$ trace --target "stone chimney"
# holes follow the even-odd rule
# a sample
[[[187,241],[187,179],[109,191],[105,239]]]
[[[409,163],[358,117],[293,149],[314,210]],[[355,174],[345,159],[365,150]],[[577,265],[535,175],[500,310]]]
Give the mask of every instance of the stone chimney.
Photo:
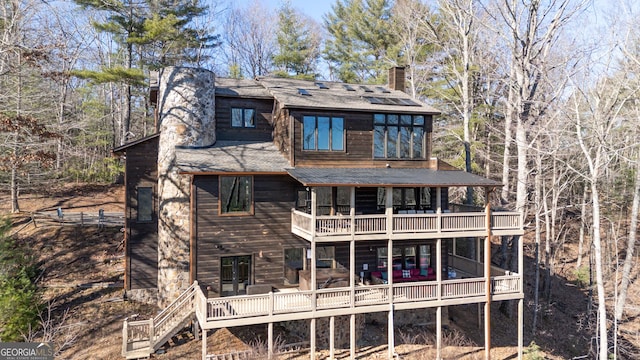
[[[388,80],[388,87],[392,90],[396,90],[405,91],[405,67],[393,67],[389,69]]]
[[[211,146],[216,142],[215,123],[215,79],[213,73],[205,69],[178,67],[167,67],[160,74],[158,84],[158,109],[160,133],[158,151],[158,306],[165,307],[190,285],[190,177],[179,173],[176,160],[176,146],[194,148]]]

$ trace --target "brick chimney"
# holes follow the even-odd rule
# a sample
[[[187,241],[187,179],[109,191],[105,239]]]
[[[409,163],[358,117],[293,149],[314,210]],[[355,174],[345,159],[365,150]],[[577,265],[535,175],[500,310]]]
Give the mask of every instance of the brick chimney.
[[[405,91],[405,67],[401,67],[397,66],[398,67],[393,67],[389,69],[388,80],[388,87],[392,90],[396,90]]]

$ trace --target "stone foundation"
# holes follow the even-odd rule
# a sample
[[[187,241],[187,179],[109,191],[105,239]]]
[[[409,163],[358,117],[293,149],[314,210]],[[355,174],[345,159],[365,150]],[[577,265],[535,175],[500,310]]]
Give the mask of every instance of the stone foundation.
[[[334,335],[335,347],[341,349],[348,349],[350,346],[350,316],[335,316],[335,331]],[[316,320],[316,347],[318,350],[323,349],[328,349],[330,342],[330,318],[322,318]],[[310,320],[298,320],[296,321],[290,321],[279,323],[285,329],[291,333],[299,335],[305,340],[310,340]],[[359,313],[356,317],[356,341],[363,333],[365,322],[365,317]]]
[[[158,288],[150,288],[148,289],[137,289],[127,290],[126,293],[127,300],[156,306],[158,302]]]
[[[158,306],[165,307],[190,285],[190,177],[179,174],[175,152],[176,147],[207,147],[215,144],[215,98],[214,73],[204,69],[169,67],[161,72],[159,82],[159,104],[160,134],[158,156],[158,221]]]

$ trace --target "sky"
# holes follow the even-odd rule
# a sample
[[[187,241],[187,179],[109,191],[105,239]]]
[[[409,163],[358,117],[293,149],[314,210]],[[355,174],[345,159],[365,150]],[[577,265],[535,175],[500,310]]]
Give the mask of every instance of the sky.
[[[290,0],[292,7],[313,18],[321,24],[323,15],[330,11],[332,6],[335,2],[335,0]],[[283,0],[231,0],[228,2],[236,4],[239,7],[243,7],[247,4],[255,1],[259,1],[268,8],[276,10],[281,6]]]

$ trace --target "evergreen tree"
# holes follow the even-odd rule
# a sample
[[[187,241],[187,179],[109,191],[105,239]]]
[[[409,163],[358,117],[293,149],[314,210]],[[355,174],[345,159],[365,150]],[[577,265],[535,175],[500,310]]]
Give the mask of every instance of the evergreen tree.
[[[388,69],[391,65],[396,65],[399,57],[398,41],[390,22],[391,16],[392,1],[386,0],[338,0],[332,7],[332,12],[325,16],[325,26],[329,34],[324,50],[325,56],[333,66],[339,79],[346,82],[356,82],[385,83]]]
[[[273,59],[274,64],[279,68],[276,74],[285,77],[294,77],[312,80],[316,77],[315,71],[317,62],[320,55],[319,47],[320,45],[320,37],[317,31],[314,29],[312,21],[292,8],[290,2],[286,1],[283,5],[278,14],[278,31],[277,36],[278,50]]]
[[[81,7],[107,12],[106,22],[94,22],[93,26],[98,30],[113,35],[123,51],[121,63],[103,67],[98,71],[90,70],[76,71],[75,75],[100,83],[112,82],[124,84],[124,113],[122,117],[120,144],[127,143],[130,134],[133,86],[144,86],[146,65],[155,68],[170,65],[181,65],[200,61],[200,50],[218,45],[217,37],[206,34],[202,34],[190,25],[194,18],[205,14],[207,8],[197,0],[75,0]]]
[[[29,249],[15,241],[10,237],[6,235],[10,227],[9,223],[6,219],[0,221],[0,341],[5,342],[23,340],[23,335],[38,324],[39,307],[41,302],[40,293],[35,283],[39,271]]]

